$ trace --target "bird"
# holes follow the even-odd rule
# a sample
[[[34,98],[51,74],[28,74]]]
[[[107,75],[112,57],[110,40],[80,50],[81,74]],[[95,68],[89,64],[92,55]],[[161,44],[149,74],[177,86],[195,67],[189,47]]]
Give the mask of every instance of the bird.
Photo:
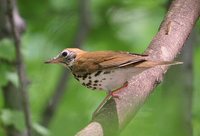
[[[68,68],[77,80],[84,86],[93,90],[103,90],[107,92],[107,95],[103,101],[104,105],[109,98],[113,97],[118,98],[118,94],[114,93],[128,86],[128,82],[132,77],[136,76],[146,70],[152,68],[156,66],[165,65],[172,65],[179,64],[182,62],[172,61],[164,61],[152,60],[149,55],[143,54],[138,54],[129,52],[121,51],[86,51],[76,48],[67,48],[62,51],[55,57],[46,61],[45,63],[50,64],[54,63],[63,65]],[[103,107],[101,105],[99,108]]]

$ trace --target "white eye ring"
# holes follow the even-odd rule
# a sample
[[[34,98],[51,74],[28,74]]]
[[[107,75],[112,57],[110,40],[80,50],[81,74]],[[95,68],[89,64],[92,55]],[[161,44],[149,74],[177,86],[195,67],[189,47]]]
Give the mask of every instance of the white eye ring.
[[[64,57],[66,57],[68,54],[68,52],[64,51],[63,51],[61,55]]]

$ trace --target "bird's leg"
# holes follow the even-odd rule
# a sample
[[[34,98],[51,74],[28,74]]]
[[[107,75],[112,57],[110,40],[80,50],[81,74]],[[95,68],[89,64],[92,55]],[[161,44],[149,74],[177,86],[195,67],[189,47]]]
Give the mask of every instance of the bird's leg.
[[[101,103],[94,112],[93,114],[93,118],[95,114],[96,115],[105,104],[108,100],[112,98],[112,91],[108,91],[107,95],[103,100]]]
[[[112,97],[117,98],[119,99],[119,95],[116,93],[118,92],[122,89],[128,86],[128,81],[126,81],[123,85],[123,86],[111,92]]]
[[[93,118],[95,114],[96,115],[105,104],[106,102],[112,98],[118,98],[119,99],[118,93],[117,95],[116,92],[117,92],[124,88],[128,86],[128,82],[125,82],[123,86],[113,91],[108,91],[107,95],[101,103],[97,108],[93,114]]]

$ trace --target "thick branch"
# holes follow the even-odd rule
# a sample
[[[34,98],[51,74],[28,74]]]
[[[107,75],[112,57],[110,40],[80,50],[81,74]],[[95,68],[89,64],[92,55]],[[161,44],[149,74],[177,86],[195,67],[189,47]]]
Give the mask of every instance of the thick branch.
[[[167,69],[168,68],[165,66],[153,68],[144,72],[136,77],[130,80],[128,87],[118,92],[119,100],[114,98],[108,101],[93,119],[91,123],[78,133],[77,136],[93,136],[118,135],[119,133],[128,123],[133,118],[137,111],[146,100],[155,87],[162,81],[163,76]],[[159,60],[163,60],[172,61],[180,51],[196,22],[199,16],[200,12],[200,5],[199,0],[176,0],[173,1],[167,14],[161,26],[159,31],[152,41],[149,46],[145,52],[145,54],[149,54],[152,59]],[[95,134],[93,130],[93,129],[96,129]],[[95,126],[92,125],[95,124]]]
[[[24,112],[25,118],[25,123],[27,128],[27,132],[28,136],[31,136],[31,115],[29,107],[29,101],[27,91],[27,84],[28,82],[26,78],[24,65],[21,52],[21,42],[20,35],[19,31],[16,26],[16,22],[14,16],[14,6],[16,1],[12,0],[7,0],[7,10],[8,18],[10,23],[11,31],[13,37],[15,48],[16,54],[16,58],[17,70],[19,81],[19,90],[21,94],[22,98],[22,104]]]

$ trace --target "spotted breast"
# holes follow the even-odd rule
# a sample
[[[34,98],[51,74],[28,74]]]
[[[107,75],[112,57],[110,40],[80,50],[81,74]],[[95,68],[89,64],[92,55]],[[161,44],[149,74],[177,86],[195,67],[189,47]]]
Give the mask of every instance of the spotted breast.
[[[139,73],[137,72],[141,72],[143,71],[141,68],[139,69],[125,68],[127,69],[121,68],[117,68],[115,69],[111,69],[101,70],[91,73],[86,73],[82,75],[79,75],[75,73],[73,73],[74,76],[80,83],[88,88],[95,90],[102,90],[111,91],[121,87],[121,86],[129,80],[134,75]]]

